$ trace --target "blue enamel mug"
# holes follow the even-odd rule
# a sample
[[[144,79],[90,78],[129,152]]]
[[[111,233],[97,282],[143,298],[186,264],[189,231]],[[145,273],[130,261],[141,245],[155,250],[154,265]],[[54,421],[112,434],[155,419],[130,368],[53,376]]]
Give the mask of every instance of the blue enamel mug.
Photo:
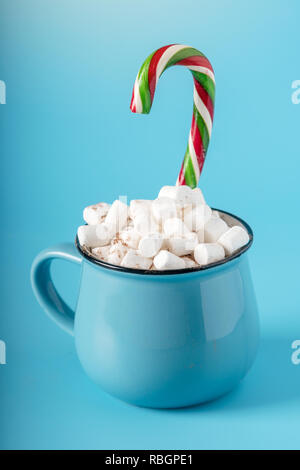
[[[91,257],[76,244],[64,244],[42,251],[33,262],[31,276],[33,290],[39,303],[57,324],[75,337],[76,350],[81,363],[88,376],[113,396],[132,404],[146,407],[161,408],[183,407],[202,403],[224,395],[235,387],[246,374],[254,361],[259,341],[259,327],[257,306],[246,253],[254,240],[252,230],[244,220],[223,211],[219,211],[229,225],[242,225],[250,235],[249,243],[231,256],[220,262],[200,268],[160,272],[135,270],[111,265]],[[59,295],[55,288],[50,275],[50,264],[55,259],[63,259],[79,265],[81,270],[81,282],[76,310],[72,311]]]

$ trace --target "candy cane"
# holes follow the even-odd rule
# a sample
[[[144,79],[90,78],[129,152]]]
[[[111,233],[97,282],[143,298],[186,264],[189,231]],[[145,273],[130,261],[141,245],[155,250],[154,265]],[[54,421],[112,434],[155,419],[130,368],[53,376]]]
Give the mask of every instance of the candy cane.
[[[157,83],[159,78],[164,71],[171,66],[176,65],[182,65],[190,69],[194,80],[194,100],[192,121],[187,148],[176,185],[187,185],[193,188],[197,186],[198,182],[203,166],[211,134],[213,120],[215,89],[215,82],[213,69],[208,59],[198,50],[185,45],[173,44],[161,48],[150,54],[141,67],[138,73],[134,86],[130,107],[131,111],[137,113],[149,114],[151,108]]]

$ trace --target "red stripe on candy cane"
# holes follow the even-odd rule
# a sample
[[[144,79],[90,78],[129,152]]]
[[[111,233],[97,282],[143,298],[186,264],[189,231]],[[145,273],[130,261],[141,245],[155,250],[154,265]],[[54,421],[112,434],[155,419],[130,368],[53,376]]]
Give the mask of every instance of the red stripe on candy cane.
[[[199,82],[195,79],[194,80],[194,84],[198,94],[200,97],[203,103],[206,107],[210,115],[212,121],[213,121],[214,111],[214,105],[210,97],[206,91]]]
[[[191,57],[183,59],[177,62],[176,65],[184,65],[188,67],[189,66],[200,66],[208,68],[212,72],[214,73],[213,69],[209,61],[206,57],[202,56],[191,56]]]
[[[172,46],[173,45],[169,45],[161,48],[156,51],[151,60],[149,65],[148,74],[148,83],[151,99],[152,102],[155,91],[156,83],[156,71],[158,63],[163,54],[166,50]]]
[[[178,178],[177,185],[186,185],[186,183],[184,173],[184,165],[182,164]]]
[[[135,113],[136,111],[136,106],[134,100],[135,99],[134,95],[134,91],[133,90],[130,106],[130,110]]]
[[[192,117],[191,132],[190,130],[194,148],[196,154],[200,172],[200,174],[204,163],[204,149],[202,140],[201,135],[199,130],[195,119],[194,115],[194,113]]]

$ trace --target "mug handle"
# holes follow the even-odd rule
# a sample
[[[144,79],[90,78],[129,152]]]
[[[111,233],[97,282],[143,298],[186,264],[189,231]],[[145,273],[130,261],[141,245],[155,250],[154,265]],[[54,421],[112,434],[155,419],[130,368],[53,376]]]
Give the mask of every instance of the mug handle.
[[[33,262],[31,270],[31,282],[33,291],[37,299],[41,306],[52,319],[63,329],[73,336],[74,332],[74,319],[75,313],[63,300],[58,293],[52,281],[50,270],[51,263],[55,259],[63,259],[67,261],[81,265],[83,258],[80,256],[73,243],[64,243],[46,249],[39,253]]]

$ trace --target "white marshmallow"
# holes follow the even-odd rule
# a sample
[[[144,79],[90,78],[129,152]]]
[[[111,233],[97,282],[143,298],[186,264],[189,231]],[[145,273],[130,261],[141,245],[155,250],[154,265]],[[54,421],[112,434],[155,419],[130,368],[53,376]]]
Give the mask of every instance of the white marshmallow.
[[[223,247],[220,245],[216,243],[202,243],[197,245],[194,251],[194,257],[197,263],[202,266],[205,265],[213,263],[221,260],[225,257],[225,253]]]
[[[100,202],[100,203],[92,205],[89,206],[84,209],[83,214],[83,218],[86,223],[90,225],[94,225],[99,224],[104,221],[110,207],[110,205],[104,202]]]
[[[190,231],[181,219],[177,217],[172,217],[174,218],[169,218],[164,222],[163,227],[164,232],[167,237],[182,237],[190,233]]]
[[[113,236],[113,233],[110,226],[105,223],[101,223],[94,226],[92,227],[96,227],[96,235],[98,239],[98,245],[96,246],[104,246],[108,244],[111,240]]]
[[[155,256],[160,250],[163,244],[164,240],[161,234],[159,233],[151,233],[146,236],[142,238],[141,239],[139,243],[138,250],[142,257],[151,258]]]
[[[129,214],[132,219],[136,217],[139,212],[145,212],[147,213],[151,211],[152,200],[143,200],[139,199],[141,200],[131,200],[130,204],[129,213]]]
[[[204,243],[204,227],[202,227],[197,231],[198,243]]]
[[[158,199],[165,198],[170,198],[174,200],[177,205],[183,206],[194,203],[193,202],[194,197],[192,189],[188,186],[183,185],[179,186],[166,186],[162,187],[159,193],[158,198]]]
[[[133,220],[129,218],[127,222],[127,226],[125,228],[124,226],[124,231],[131,230],[133,230],[134,224],[133,225]],[[120,231],[119,233],[121,233]]]
[[[185,267],[188,268],[193,268],[198,266],[197,264],[192,258],[188,257],[182,257],[182,259],[183,259],[185,263]]]
[[[134,226],[134,230],[140,234],[142,236],[144,236],[152,232],[159,232],[160,228],[156,221],[153,218],[151,213],[143,212],[139,212],[136,216],[133,221]]]
[[[158,199],[161,198],[165,198],[165,197],[173,199],[175,198],[176,186],[163,186],[160,190],[158,195]]]
[[[198,239],[197,234],[191,232],[188,236],[179,238],[174,238],[166,239],[164,245],[169,251],[177,256],[181,256],[186,255],[193,253],[194,250],[198,243]]]
[[[219,238],[218,242],[224,247],[226,255],[230,255],[237,250],[249,242],[249,236],[245,229],[239,226],[233,226],[228,230]]]
[[[130,248],[133,249],[137,249],[141,237],[140,233],[139,233],[133,229],[128,229],[130,230],[125,229],[127,230],[124,230],[119,233],[119,237],[123,242],[126,245]]]
[[[152,264],[152,259],[147,258],[140,255],[134,250],[129,250],[123,259],[121,263],[121,266],[129,268],[146,270],[150,269],[150,268]]]
[[[181,258],[168,251],[164,250],[161,250],[156,256],[153,261],[154,265],[157,270],[171,270],[184,269],[186,265],[185,266],[185,261]]]
[[[177,215],[177,210],[175,202],[171,199],[170,198],[162,197],[163,198],[156,199],[153,201],[151,207],[153,216],[157,223],[161,223],[165,220],[169,218],[176,217]]]
[[[114,265],[120,265],[122,261],[123,258],[121,258],[119,253],[109,253],[107,257],[107,262]]]
[[[192,205],[190,205],[183,207],[177,204],[176,205],[176,211],[177,217],[181,219],[182,220],[184,220],[184,216],[185,212],[186,211],[188,207],[192,208]]]
[[[111,206],[109,210],[105,219],[105,223],[110,227],[111,227],[112,232],[115,234],[120,231],[126,226],[128,217],[128,206],[121,201],[119,200],[115,200]]]
[[[206,204],[202,204],[195,207],[191,210],[189,207],[185,212],[184,217],[184,222],[188,228],[189,230],[198,232],[210,218],[212,216],[212,212],[210,207]]]
[[[109,227],[103,223],[104,224],[90,225],[84,225],[79,227],[77,232],[78,238],[80,245],[89,247],[90,248],[94,248],[107,245],[110,241],[112,237],[112,234]]]
[[[111,247],[110,245],[105,245],[107,246],[97,247],[92,249],[92,252],[94,256],[102,260],[106,261]]]
[[[217,242],[217,241],[223,233],[224,233],[228,230],[228,226],[224,220],[218,217],[212,217],[205,223],[204,228],[204,236],[205,242],[210,243]]]
[[[111,245],[109,253],[107,257],[108,262],[112,264],[120,265],[124,257],[128,251],[128,247],[127,247],[122,243],[123,242],[119,240],[117,241]]]
[[[216,210],[212,210],[212,216],[215,217],[220,217],[220,213]]]
[[[205,200],[202,192],[200,188],[196,187],[198,188],[193,189],[192,192],[192,202],[193,206],[195,206],[205,204]]]

